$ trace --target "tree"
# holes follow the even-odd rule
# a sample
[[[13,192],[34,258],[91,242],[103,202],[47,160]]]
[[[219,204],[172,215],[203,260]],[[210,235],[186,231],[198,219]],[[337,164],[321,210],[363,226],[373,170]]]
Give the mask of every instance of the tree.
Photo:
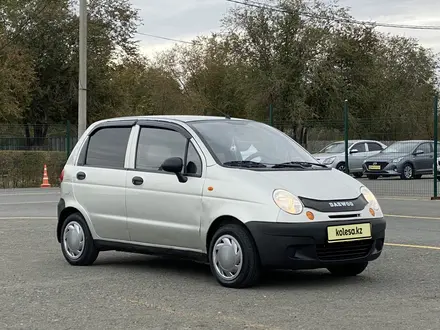
[[[3,10],[4,20],[8,22],[8,40],[28,52],[32,58],[36,81],[32,91],[30,105],[23,111],[23,121],[28,147],[42,145],[50,123],[63,121],[69,119],[76,123],[77,113],[78,75],[78,29],[79,19],[76,13],[77,2],[66,0],[48,0],[42,5],[38,0],[18,0],[13,7],[14,2],[9,1],[1,5],[8,10]],[[132,38],[139,21],[137,12],[132,9],[128,0],[91,0],[89,4],[88,41],[88,108],[89,118],[98,118],[97,113],[102,114],[101,104],[111,101],[112,91],[108,89],[112,62],[124,57],[137,56],[136,42]],[[33,7],[34,11],[29,10]]]

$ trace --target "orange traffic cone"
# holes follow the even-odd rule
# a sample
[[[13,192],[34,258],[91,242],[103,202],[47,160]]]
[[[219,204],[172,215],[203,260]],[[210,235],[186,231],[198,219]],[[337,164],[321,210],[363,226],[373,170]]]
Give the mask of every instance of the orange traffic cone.
[[[43,183],[41,185],[42,188],[47,188],[52,186],[50,185],[47,173],[47,167],[45,163],[44,168],[43,179]]]

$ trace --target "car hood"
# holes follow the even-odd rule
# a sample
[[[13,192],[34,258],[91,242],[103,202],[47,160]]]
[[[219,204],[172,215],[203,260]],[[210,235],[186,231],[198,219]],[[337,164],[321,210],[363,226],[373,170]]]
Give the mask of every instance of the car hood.
[[[369,161],[387,161],[395,159],[401,157],[405,157],[409,154],[407,153],[378,153],[366,159]]]
[[[320,161],[330,157],[333,157],[342,155],[345,153],[317,153],[312,155],[313,157]]]
[[[360,187],[362,186],[359,181],[338,170],[333,169],[331,170],[314,170],[282,171],[259,172],[255,172],[258,176],[263,177],[269,181],[273,189],[281,188],[286,190],[297,196],[320,200],[352,199],[357,198],[360,194]]]

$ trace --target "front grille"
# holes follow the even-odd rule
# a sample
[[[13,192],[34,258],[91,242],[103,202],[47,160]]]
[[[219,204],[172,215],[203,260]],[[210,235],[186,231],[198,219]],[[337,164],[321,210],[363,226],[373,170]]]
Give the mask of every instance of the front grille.
[[[305,207],[321,212],[351,212],[363,210],[368,203],[365,199],[361,193],[357,198],[353,199],[341,200],[318,200],[307,198],[300,196],[300,198],[303,203]]]
[[[384,169],[389,163],[387,162],[366,162],[365,165],[367,169],[367,170],[372,171],[379,171]],[[370,165],[376,165],[380,166],[380,169],[369,169]]]
[[[372,248],[373,240],[360,240],[358,241],[320,244],[316,246],[316,250],[318,258],[323,261],[347,260],[361,258],[367,256]]]

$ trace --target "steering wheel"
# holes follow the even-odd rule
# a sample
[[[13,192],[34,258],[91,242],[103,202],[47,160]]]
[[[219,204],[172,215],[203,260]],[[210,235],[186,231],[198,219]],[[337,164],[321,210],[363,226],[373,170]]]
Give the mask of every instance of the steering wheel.
[[[261,156],[263,156],[261,152],[256,152],[247,157],[244,161],[250,161],[252,159],[256,158],[260,156],[262,159],[263,157]]]

